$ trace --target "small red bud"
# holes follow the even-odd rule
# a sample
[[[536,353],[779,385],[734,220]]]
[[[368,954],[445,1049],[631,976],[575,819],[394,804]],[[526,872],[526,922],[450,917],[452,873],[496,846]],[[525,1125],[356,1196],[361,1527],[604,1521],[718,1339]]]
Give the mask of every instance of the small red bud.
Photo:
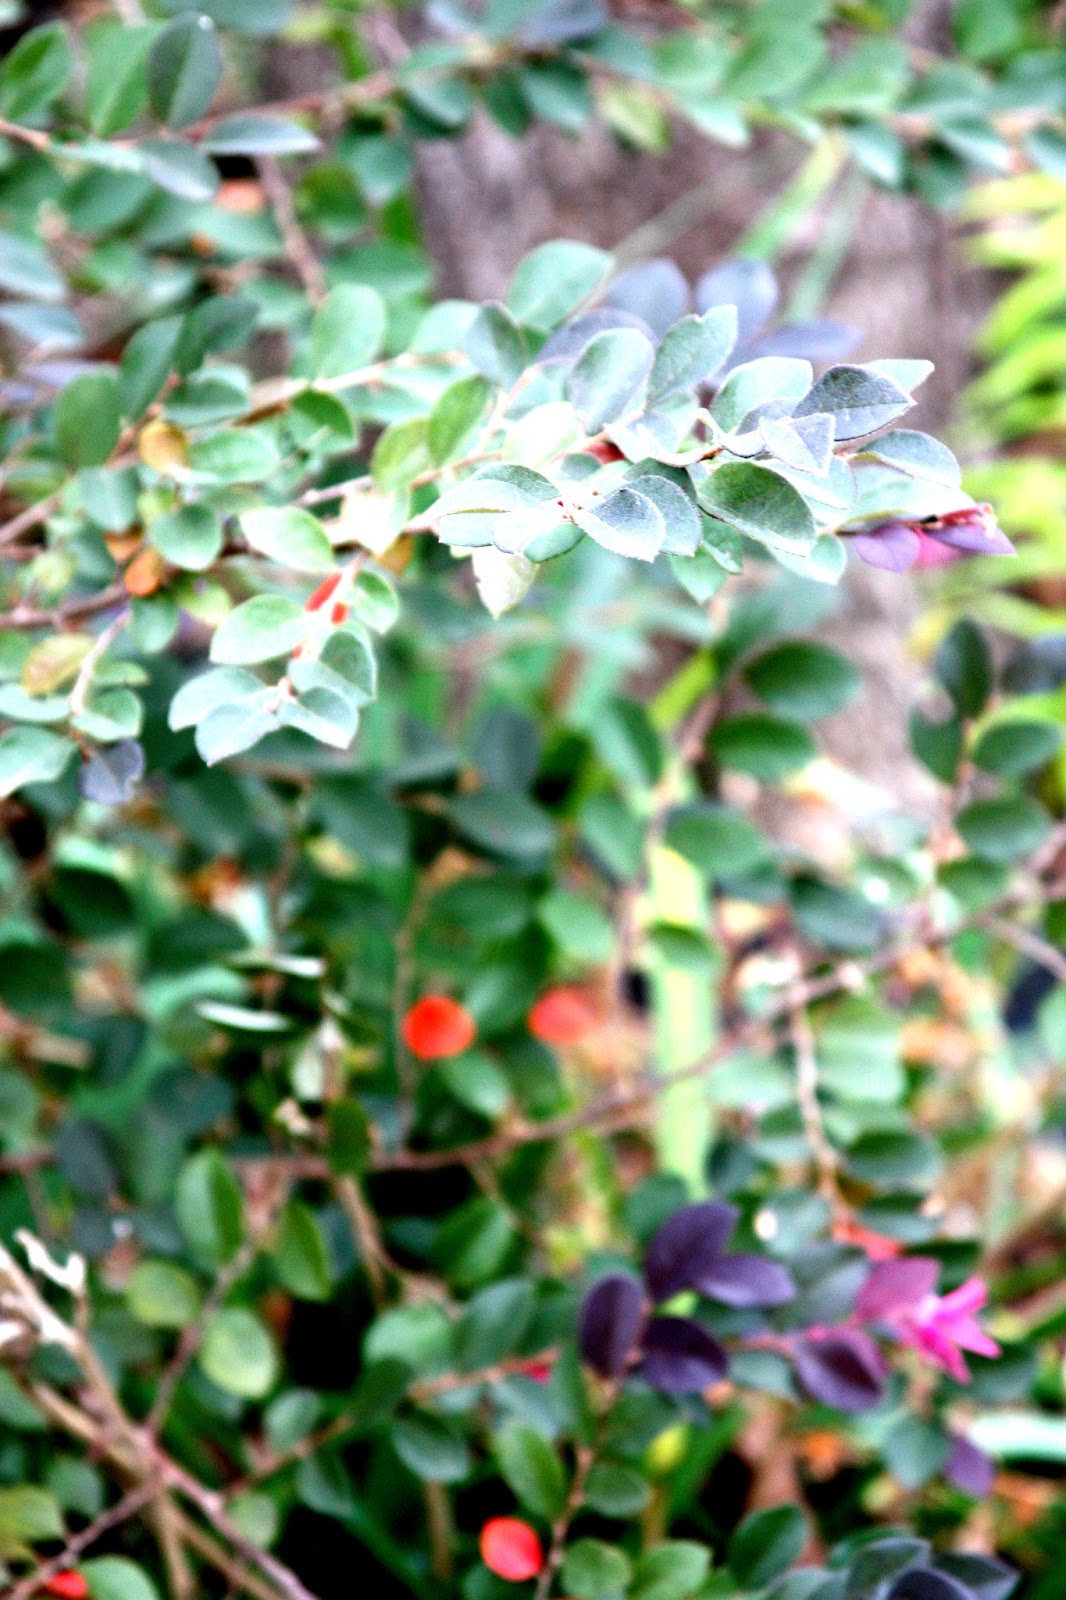
[[[540,1540],[535,1530],[526,1522],[510,1517],[495,1517],[486,1522],[482,1529],[479,1542],[481,1555],[486,1566],[499,1577],[508,1581],[519,1582],[535,1577],[542,1570],[544,1557]]]
[[[624,459],[622,451],[613,444],[607,441],[599,441],[588,446],[585,452],[602,464],[610,464]]]
[[[434,1060],[455,1056],[469,1048],[476,1036],[476,1024],[468,1011],[461,1005],[447,996],[429,995],[419,999],[407,1012],[402,1023],[402,1037],[412,1054],[422,1060]]]
[[[342,578],[342,573],[338,571],[331,574],[319,585],[305,603],[304,607],[305,611],[313,612],[322,608],[335,592]]]
[[[341,601],[337,601],[332,605],[330,616],[331,621],[334,625],[338,625],[344,622],[348,616],[349,610],[348,605]]]

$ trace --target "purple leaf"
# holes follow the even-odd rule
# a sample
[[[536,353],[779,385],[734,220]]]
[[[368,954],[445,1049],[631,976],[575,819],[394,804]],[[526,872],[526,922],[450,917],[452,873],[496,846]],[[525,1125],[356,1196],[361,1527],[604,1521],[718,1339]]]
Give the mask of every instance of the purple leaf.
[[[1016,553],[1013,543],[994,522],[986,521],[978,512],[973,518],[939,527],[927,529],[928,535],[944,546],[971,554],[982,555],[1012,555]]]
[[[127,802],[132,796],[145,771],[145,757],[143,748],[136,740],[128,739],[95,750],[85,761],[79,772],[79,791],[85,798],[104,805],[117,805]]]
[[[644,1316],[642,1291],[637,1281],[623,1273],[602,1278],[589,1289],[581,1305],[578,1323],[578,1341],[583,1356],[588,1365],[604,1377],[615,1378],[622,1376],[641,1329]]]
[[[738,1213],[734,1207],[724,1202],[709,1201],[683,1208],[667,1219],[652,1238],[645,1258],[644,1275],[653,1299],[659,1304],[684,1289],[697,1287],[699,1278],[719,1256],[735,1227]]]
[[[611,284],[605,297],[607,306],[620,309],[640,319],[650,327],[658,339],[690,309],[690,292],[687,280],[673,261],[665,258],[658,258],[636,266],[620,274]]]
[[[943,1469],[943,1476],[959,1490],[976,1498],[984,1498],[991,1491],[996,1475],[996,1466],[992,1459],[964,1436],[956,1434],[952,1436],[951,1452]]]
[[[643,1358],[639,1371],[649,1386],[664,1393],[676,1396],[700,1393],[721,1380],[728,1371],[728,1358],[722,1346],[694,1321],[686,1318],[665,1316],[653,1318],[649,1323],[643,1341]]]
[[[738,344],[744,344],[760,330],[774,313],[780,293],[773,272],[765,262],[746,258],[736,258],[725,262],[702,277],[696,287],[696,306],[701,314],[716,305],[735,305],[738,318]]]
[[[862,332],[851,325],[827,318],[805,322],[782,325],[760,338],[753,353],[759,357],[773,356],[806,359],[816,362],[837,361],[851,353],[862,340]]]
[[[857,1413],[874,1408],[881,1401],[886,1368],[880,1350],[870,1337],[859,1330],[844,1330],[818,1338],[809,1337],[795,1346],[794,1355],[796,1373],[802,1385],[811,1397],[845,1413]]]
[[[795,1284],[785,1268],[761,1255],[750,1253],[740,1253],[719,1257],[710,1263],[706,1270],[694,1278],[693,1286],[704,1296],[735,1308],[769,1307],[781,1305],[795,1297]]]
[[[854,535],[850,542],[854,553],[868,565],[890,571],[901,572],[910,569],[921,551],[921,541],[915,529],[904,523],[892,520],[880,524],[864,532]]]
[[[900,1575],[894,1582],[888,1592],[888,1600],[973,1600],[973,1595],[966,1585],[944,1572],[926,1568],[913,1568]]]
[[[896,1314],[912,1307],[935,1290],[939,1269],[937,1261],[928,1258],[910,1257],[883,1261],[874,1265],[859,1291],[855,1303],[855,1313],[860,1320],[869,1321]]]
[[[651,343],[655,340],[651,327],[638,316],[624,309],[608,306],[579,314],[552,334],[541,348],[535,359],[535,365],[563,364],[569,367],[574,364],[594,337],[600,333],[620,328],[634,328],[646,335]]]

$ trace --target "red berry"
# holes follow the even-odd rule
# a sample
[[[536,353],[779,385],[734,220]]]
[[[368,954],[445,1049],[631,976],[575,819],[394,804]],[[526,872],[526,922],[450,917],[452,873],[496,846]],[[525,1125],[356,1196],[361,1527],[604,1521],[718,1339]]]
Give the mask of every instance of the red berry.
[[[67,1569],[55,1573],[42,1587],[42,1592],[49,1595],[60,1597],[64,1600],[88,1600],[89,1592],[88,1584],[82,1574],[72,1569]]]
[[[480,1552],[485,1565],[500,1578],[510,1581],[519,1582],[535,1577],[543,1568],[543,1552],[539,1537],[530,1525],[518,1519],[509,1517],[495,1517],[486,1522],[480,1534]]]
[[[588,446],[585,453],[591,456],[602,464],[609,464],[624,459],[623,454],[614,444],[606,441],[600,441]]]
[[[597,1027],[600,1019],[595,1004],[587,992],[576,986],[559,986],[545,992],[529,1012],[528,1029],[535,1037],[548,1044],[561,1045],[573,1044],[585,1037]]]
[[[342,573],[338,571],[331,574],[319,585],[305,603],[304,609],[309,612],[317,611],[329,600],[341,581]]]
[[[476,1023],[464,1007],[447,996],[429,994],[416,1002],[405,1015],[402,1027],[403,1039],[412,1054],[423,1061],[455,1056],[469,1048],[476,1036]]]
[[[344,602],[338,601],[333,604],[331,611],[331,621],[334,625],[338,625],[344,622],[348,616],[349,608]]]

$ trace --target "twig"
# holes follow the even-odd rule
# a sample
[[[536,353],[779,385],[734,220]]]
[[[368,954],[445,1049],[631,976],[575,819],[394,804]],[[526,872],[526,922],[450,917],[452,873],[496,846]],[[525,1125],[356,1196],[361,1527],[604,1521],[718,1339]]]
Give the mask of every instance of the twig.
[[[71,1566],[83,1552],[95,1543],[105,1534],[132,1517],[158,1493],[158,1482],[147,1478],[129,1489],[114,1506],[103,1512],[87,1526],[67,1539],[61,1552],[43,1563],[6,1593],[6,1600],[27,1600],[52,1579],[59,1572]]]
[[[320,303],[327,293],[327,281],[322,267],[297,216],[290,188],[276,160],[270,157],[260,157],[256,164],[262,186],[279,227],[287,257],[313,305]]]
[[[111,645],[131,620],[132,612],[127,608],[116,616],[101,632],[83,659],[69,698],[70,714],[72,718],[80,715],[84,712],[96,667]]]
[[[71,601],[53,609],[35,609],[18,607],[13,611],[0,615],[0,630],[27,630],[62,628],[112,609],[130,598],[124,586],[120,581],[109,586],[95,595]]]
[[[840,1193],[838,1183],[838,1163],[836,1153],[825,1131],[818,1095],[818,1068],[815,1041],[806,1008],[800,1004],[790,1011],[789,1029],[794,1051],[796,1068],[796,1091],[806,1138],[811,1150],[818,1179],[818,1191],[829,1204],[835,1215],[847,1210]]]

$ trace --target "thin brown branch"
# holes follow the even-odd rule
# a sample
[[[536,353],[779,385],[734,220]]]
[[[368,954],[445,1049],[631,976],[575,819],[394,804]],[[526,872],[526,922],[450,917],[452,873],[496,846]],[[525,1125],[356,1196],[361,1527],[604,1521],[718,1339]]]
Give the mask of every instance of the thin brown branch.
[[[110,610],[130,598],[122,582],[116,582],[94,595],[71,601],[52,609],[43,609],[19,607],[5,614],[0,614],[0,630],[31,631],[41,629],[60,629]]]
[[[839,1191],[837,1155],[826,1133],[818,1095],[818,1067],[815,1040],[806,1008],[801,1005],[794,1008],[789,1014],[789,1030],[794,1052],[796,1072],[796,1092],[806,1139],[810,1147],[817,1178],[818,1191],[828,1203],[834,1214],[839,1215],[847,1210]]]
[[[318,305],[325,296],[328,287],[324,271],[297,216],[291,190],[276,160],[270,157],[261,157],[256,163],[262,187],[281,233],[286,255],[298,279],[304,288],[312,304]]]
[[[158,1483],[151,1479],[145,1479],[131,1488],[111,1507],[102,1513],[83,1529],[69,1537],[60,1552],[43,1563],[6,1593],[6,1600],[28,1600],[60,1572],[69,1567],[88,1549],[106,1534],[134,1516],[155,1497],[158,1491]]]

